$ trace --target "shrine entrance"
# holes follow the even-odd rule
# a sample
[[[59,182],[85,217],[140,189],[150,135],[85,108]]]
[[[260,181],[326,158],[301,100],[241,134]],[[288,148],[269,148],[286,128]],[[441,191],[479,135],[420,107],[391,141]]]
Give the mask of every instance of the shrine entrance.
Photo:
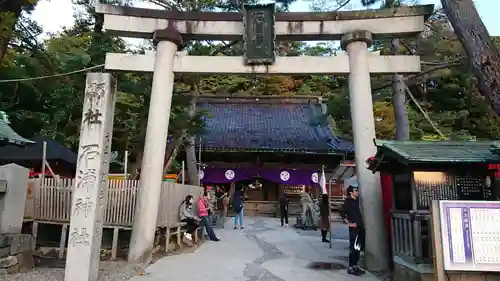
[[[370,80],[370,74],[415,73],[421,71],[420,58],[416,56],[383,56],[368,52],[373,40],[406,37],[416,37],[424,28],[424,21],[433,11],[433,5],[373,10],[324,13],[309,12],[305,13],[275,12],[274,4],[242,6],[242,13],[228,12],[170,12],[161,10],[143,9],[100,4],[95,10],[104,16],[104,29],[111,35],[127,37],[153,39],[157,51],[144,54],[128,54],[108,53],[106,57],[106,69],[112,71],[153,72],[153,81],[136,211],[128,261],[144,261],[149,259],[153,245],[161,187],[162,171],[169,121],[174,79],[174,74],[221,75],[349,75],[349,91],[358,181],[363,191],[361,205],[367,229],[366,262],[369,270],[382,270],[388,268],[388,248],[383,219],[379,175],[361,167],[366,167],[365,161],[377,152],[374,144],[375,130]],[[67,281],[96,280],[98,261],[103,204],[94,202],[102,202],[105,187],[113,120],[115,84],[110,74],[92,73],[88,75],[79,153],[86,156],[79,160],[77,170],[91,158],[100,159],[85,177],[98,179],[95,184],[99,189],[83,191],[78,196],[91,199],[89,205],[74,199],[73,209],[86,206],[88,216],[72,216],[71,225],[78,237],[73,246],[69,244],[66,272]],[[298,57],[276,57],[275,43],[281,41],[340,40],[345,53],[329,57],[304,56]],[[245,42],[245,57],[213,56],[191,56],[182,51],[183,43],[189,40],[241,40]],[[99,121],[99,129],[93,129],[91,125]]]

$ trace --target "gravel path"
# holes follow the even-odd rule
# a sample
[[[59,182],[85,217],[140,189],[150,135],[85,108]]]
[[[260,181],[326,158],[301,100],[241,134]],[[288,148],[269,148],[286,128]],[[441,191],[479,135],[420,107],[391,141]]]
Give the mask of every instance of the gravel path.
[[[129,280],[131,277],[144,274],[143,267],[135,265],[128,264],[124,261],[116,261],[114,262],[106,261],[101,263],[100,276],[99,281],[122,281]],[[64,281],[64,268],[36,268],[36,269],[27,273],[8,275],[0,275],[0,281]]]

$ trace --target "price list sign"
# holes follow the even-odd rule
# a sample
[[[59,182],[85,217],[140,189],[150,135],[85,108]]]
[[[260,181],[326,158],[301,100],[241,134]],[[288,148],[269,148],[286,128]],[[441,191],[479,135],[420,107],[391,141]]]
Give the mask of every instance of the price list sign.
[[[445,270],[466,271],[500,271],[500,202],[492,201],[440,201],[440,209],[441,229],[443,245],[444,264]]]

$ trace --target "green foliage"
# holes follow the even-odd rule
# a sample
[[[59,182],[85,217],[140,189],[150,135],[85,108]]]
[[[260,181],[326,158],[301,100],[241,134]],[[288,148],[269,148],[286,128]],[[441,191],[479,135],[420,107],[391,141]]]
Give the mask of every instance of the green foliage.
[[[98,25],[99,20],[89,2],[82,1],[83,12],[76,15],[75,25],[43,42],[36,41],[38,33],[42,30],[35,23],[27,30],[20,26],[15,30],[16,38],[10,42],[21,45],[31,40],[31,48],[21,46],[9,48],[0,67],[0,80],[16,79],[22,77],[36,77],[64,73],[104,63],[105,52],[131,52],[123,40],[107,36]],[[77,148],[82,112],[82,108],[86,74],[82,72],[68,75],[39,80],[32,80],[0,84],[0,106],[9,116],[13,126],[22,136],[47,135],[75,149]],[[140,154],[143,147],[152,80],[152,74],[117,73],[118,89],[112,149],[120,151],[128,150],[132,153],[131,161]],[[193,134],[198,133],[203,129],[205,112],[200,111],[191,119],[186,111],[190,103],[190,96],[175,95],[173,101],[169,132],[172,136],[178,136],[184,133]],[[178,80],[175,89],[185,89],[190,87]]]
[[[80,12],[75,15],[75,24],[43,42],[36,39],[42,28],[25,18],[17,18],[17,23],[4,58],[0,64],[0,80],[52,75],[103,64],[106,52],[141,52],[151,48],[150,44],[138,49],[131,49],[123,40],[107,36],[102,30],[102,20],[87,0],[79,0]],[[197,134],[203,131],[205,117],[210,117],[207,112],[199,111],[191,118],[187,111],[192,98],[187,93],[237,95],[273,95],[280,96],[303,95],[320,95],[328,97],[328,110],[334,122],[335,134],[352,136],[347,77],[327,76],[207,76],[199,77],[184,75],[176,77],[169,132],[175,139],[187,134]],[[32,80],[0,84],[0,109],[7,113],[14,129],[24,136],[43,135],[50,136],[74,148],[77,147],[85,81],[85,72],[40,80]],[[440,68],[418,77],[406,77],[412,93],[443,134],[452,139],[498,139],[500,135],[500,121],[477,91],[475,80],[466,66]],[[152,74],[136,73],[116,73],[118,88],[113,139],[113,150],[132,152],[131,162],[140,157],[143,147],[152,80]],[[429,23],[435,27],[418,41],[406,40],[403,44],[423,55],[421,60],[432,63],[423,70],[446,63],[463,61],[464,53],[459,42],[451,31],[438,19],[431,18]],[[395,123],[391,100],[390,76],[372,77],[372,87],[375,91],[374,114],[376,121],[377,138],[393,139],[395,135]],[[278,49],[280,56],[331,56],[339,52],[338,46],[330,42],[312,45],[301,42],[279,42]],[[243,46],[241,42],[190,42],[186,49],[192,55],[243,55]],[[411,138],[436,140],[441,138],[423,116],[419,109],[410,100],[406,106],[409,116]],[[172,1],[154,0],[166,6],[178,3],[173,9],[210,11],[219,10],[236,10],[235,2],[210,0],[190,1]],[[378,41],[374,48],[384,54],[388,52],[388,41]],[[292,1],[280,3],[280,9],[285,10]],[[102,1],[106,3],[120,3],[116,0]],[[495,43],[500,43],[499,38],[494,38]],[[408,52],[405,47],[400,53]]]

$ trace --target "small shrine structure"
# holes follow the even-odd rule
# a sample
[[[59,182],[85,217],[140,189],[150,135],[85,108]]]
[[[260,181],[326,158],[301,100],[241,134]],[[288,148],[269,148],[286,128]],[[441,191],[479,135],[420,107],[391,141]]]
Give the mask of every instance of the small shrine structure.
[[[376,155],[368,160],[369,169],[375,172],[381,172],[384,208],[384,213],[392,248],[392,255],[396,275],[414,280],[419,276],[434,273],[430,217],[430,208],[432,200],[494,200],[500,195],[498,186],[495,182],[495,175],[498,171],[497,166],[500,162],[500,155],[496,154],[494,142],[479,141],[392,141],[375,140],[377,151]]]

